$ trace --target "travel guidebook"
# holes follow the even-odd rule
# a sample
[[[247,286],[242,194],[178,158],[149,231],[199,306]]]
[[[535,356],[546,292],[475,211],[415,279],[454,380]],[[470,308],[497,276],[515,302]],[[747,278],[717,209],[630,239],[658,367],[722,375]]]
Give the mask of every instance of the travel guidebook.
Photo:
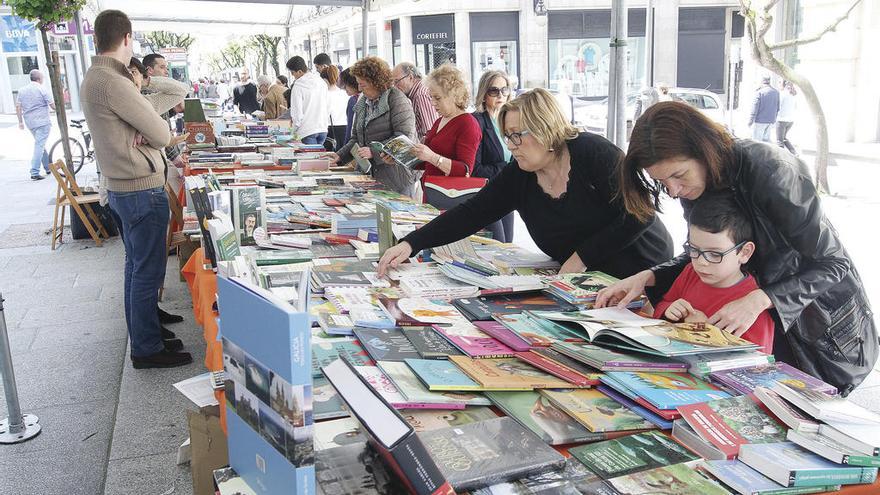
[[[553,404],[548,399],[533,391],[521,392],[487,392],[485,396],[506,414],[516,420],[522,425],[541,437],[545,442],[551,445],[558,445],[582,442],[591,442],[605,439],[605,434],[591,432]]]
[[[602,378],[603,382],[628,396],[641,403],[640,398],[657,408],[663,410],[674,409],[679,406],[731,397],[728,393],[718,390],[713,386],[686,373],[674,373],[668,372],[658,373],[636,372],[608,372]]]
[[[681,406],[678,407],[683,419],[695,430],[700,437],[725,453],[728,459],[735,459],[741,445],[749,443],[765,443],[785,441],[786,428],[775,419],[762,410],[748,395],[728,398]]]
[[[424,445],[456,492],[462,492],[524,477],[533,474],[560,468],[565,464],[565,458],[533,433],[527,430],[510,417],[502,417],[474,423],[425,432],[419,434]]]
[[[836,396],[837,391],[835,387],[805,373],[783,362],[775,362],[766,365],[712,372],[709,376],[711,380],[739,393],[745,394],[752,393],[756,387],[761,386],[770,388],[776,382],[780,382],[794,388],[807,388]]]
[[[607,345],[626,350],[631,350],[668,357],[691,354],[729,351],[739,349],[755,349],[756,345],[707,323],[672,323],[644,318],[626,310],[615,308],[605,308],[597,310],[567,312],[549,311],[533,311],[532,315],[560,323],[580,332],[588,342]]]
[[[673,440],[661,433],[653,431],[648,431],[601,442],[589,444],[569,449],[569,453],[580,461],[593,472],[603,479],[609,479],[655,468],[700,459]]]
[[[592,432],[607,432],[652,429],[654,425],[643,418],[629,410],[620,403],[593,389],[563,389],[561,390],[541,390],[540,393],[560,409],[570,415]]]

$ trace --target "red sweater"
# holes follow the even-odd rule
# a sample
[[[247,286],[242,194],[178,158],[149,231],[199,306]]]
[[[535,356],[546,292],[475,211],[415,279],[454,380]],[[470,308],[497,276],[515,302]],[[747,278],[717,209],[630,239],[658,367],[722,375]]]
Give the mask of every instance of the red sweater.
[[[449,176],[466,176],[473,172],[473,166],[478,148],[482,137],[482,131],[476,119],[470,113],[464,113],[449,121],[439,132],[437,129],[442,119],[437,119],[425,137],[424,144],[437,154],[451,161],[451,168]],[[423,162],[425,175],[444,176],[444,172],[429,162]]]
[[[756,280],[750,275],[731,287],[725,288],[716,288],[702,282],[690,262],[676,279],[669,290],[655,308],[654,318],[662,318],[668,307],[675,301],[679,299],[685,299],[696,309],[703,312],[709,318],[727,303],[741,298],[758,288]],[[774,333],[774,323],[768,311],[764,310],[757,318],[755,322],[741,337],[760,346],[763,353],[772,353]]]

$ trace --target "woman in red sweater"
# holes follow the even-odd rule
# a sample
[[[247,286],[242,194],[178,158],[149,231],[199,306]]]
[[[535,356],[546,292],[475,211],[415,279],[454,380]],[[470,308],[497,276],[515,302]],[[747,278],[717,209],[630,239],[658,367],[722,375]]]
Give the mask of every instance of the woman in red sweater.
[[[433,71],[427,78],[427,84],[433,105],[440,116],[435,122],[425,137],[424,143],[415,145],[412,151],[424,163],[419,167],[425,170],[422,182],[424,188],[424,176],[470,176],[473,171],[473,165],[482,134],[479,124],[473,116],[465,111],[469,98],[468,88],[460,70],[451,64],[445,64]]]

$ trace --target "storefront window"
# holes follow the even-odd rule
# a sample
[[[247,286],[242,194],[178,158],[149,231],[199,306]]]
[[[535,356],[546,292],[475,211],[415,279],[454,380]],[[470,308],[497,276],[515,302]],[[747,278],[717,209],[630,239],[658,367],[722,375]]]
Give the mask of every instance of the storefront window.
[[[472,43],[473,78],[474,77],[473,83],[474,93],[476,91],[480,78],[484,72],[492,70],[502,71],[506,73],[510,76],[513,89],[518,87],[517,75],[519,72],[517,65],[517,45],[516,41],[485,41]]]
[[[421,16],[412,17],[412,42],[414,46],[415,64],[424,73],[429,73],[434,69],[447,62],[455,64],[455,42],[454,19],[453,14],[445,14],[441,15]]]
[[[423,73],[428,74],[434,69],[447,62],[455,64],[455,43],[436,43],[432,44],[425,44],[415,45],[415,64]]]
[[[610,38],[592,38],[588,39],[549,39],[549,55],[550,89],[577,96],[598,98],[608,96],[610,50]],[[628,94],[638,92],[645,80],[644,59],[645,41],[644,37],[628,38],[627,53],[627,64],[628,74],[626,86]]]
[[[30,79],[29,74],[31,70],[39,68],[38,65],[37,55],[32,56],[10,56],[6,58],[8,68],[10,85],[12,92],[14,101],[16,102],[18,90],[30,83]]]
[[[344,50],[334,51],[334,59],[336,63],[344,67],[348,67],[351,65],[349,59],[349,50]]]

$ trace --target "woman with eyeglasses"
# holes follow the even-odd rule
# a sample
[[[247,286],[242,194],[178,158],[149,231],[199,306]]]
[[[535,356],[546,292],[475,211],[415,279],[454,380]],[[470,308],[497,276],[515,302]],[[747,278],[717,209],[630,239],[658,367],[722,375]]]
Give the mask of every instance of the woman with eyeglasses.
[[[457,241],[500,219],[512,211],[518,211],[532,238],[541,250],[562,264],[561,273],[597,270],[619,277],[626,277],[668,259],[672,254],[671,238],[660,220],[652,216],[642,221],[625,211],[623,203],[616,195],[615,168],[623,158],[622,151],[600,136],[578,132],[563,116],[553,96],[545,89],[534,89],[505,104],[499,112],[498,120],[514,160],[471,199],[439,216],[423,227],[406,236],[400,243],[384,252],[379,264],[379,272],[383,274],[389,267],[394,267],[424,249]]]
[[[648,109],[634,126],[627,155],[618,172],[619,193],[628,213],[639,219],[652,218],[658,210],[661,192],[680,199],[687,218],[694,202],[706,192],[729,191],[750,220],[757,249],[749,265],[760,286],[708,316],[708,322],[737,335],[750,327],[764,310],[770,310],[776,324],[773,349],[777,361],[784,361],[837,387],[842,395],[847,395],[871,372],[878,355],[878,338],[870,307],[860,277],[834,229],[824,215],[811,175],[803,162],[774,145],[747,140],[734,140],[725,129],[688,105],[678,102],[661,102]],[[638,273],[600,292],[596,305],[624,305],[652,286],[652,293],[664,293],[690,260],[685,254],[668,262]]]
[[[484,72],[479,82],[477,94],[475,100],[476,111],[472,114],[481,128],[482,136],[475,158],[472,176],[493,179],[510,162],[512,155],[509,149],[505,146],[503,135],[497,120],[502,106],[510,100],[511,86],[507,74],[500,71],[493,70]],[[493,238],[506,242],[512,242],[514,218],[512,212],[504,216],[500,222],[489,227],[493,234]]]

